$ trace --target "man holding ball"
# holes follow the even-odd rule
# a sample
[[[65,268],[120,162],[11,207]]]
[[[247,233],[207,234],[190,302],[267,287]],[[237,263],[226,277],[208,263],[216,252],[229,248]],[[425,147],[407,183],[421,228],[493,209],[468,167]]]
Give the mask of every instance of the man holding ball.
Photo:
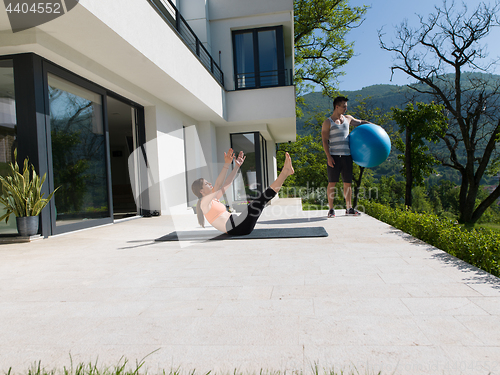
[[[352,181],[353,164],[349,144],[349,137],[350,125],[354,128],[360,125],[370,123],[364,120],[359,120],[349,115],[346,115],[348,98],[340,96],[334,99],[333,104],[333,114],[324,121],[322,127],[322,139],[323,147],[327,157],[328,184],[327,193],[329,207],[328,218],[335,218],[335,211],[333,207],[335,188],[336,184],[339,180],[339,176],[342,175],[344,190],[344,196],[346,203],[346,215],[357,216],[361,214],[352,207],[351,199],[352,197],[352,191],[351,187]]]

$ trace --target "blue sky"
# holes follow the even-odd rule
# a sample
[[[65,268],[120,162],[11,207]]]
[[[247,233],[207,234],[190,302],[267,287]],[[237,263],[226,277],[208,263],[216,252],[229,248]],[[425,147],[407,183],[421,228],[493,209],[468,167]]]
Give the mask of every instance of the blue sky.
[[[358,90],[366,86],[377,84],[391,84],[404,85],[411,82],[404,73],[396,72],[391,83],[391,73],[390,69],[394,55],[389,52],[382,50],[379,45],[378,30],[384,26],[383,30],[386,34],[385,41],[389,42],[394,35],[395,28],[406,18],[411,26],[417,27],[419,23],[418,14],[426,18],[434,9],[435,4],[442,5],[441,0],[350,0],[350,6],[368,5],[372,7],[367,11],[364,23],[358,28],[351,30],[347,37],[348,41],[355,41],[354,47],[355,55],[344,68],[346,75],[340,78],[340,91]],[[500,28],[495,28],[486,40],[490,58],[500,57],[500,43],[496,42],[500,39]],[[467,0],[469,9],[474,7],[480,0]],[[460,5],[461,1],[457,0],[455,4]],[[500,73],[498,68],[496,74]]]

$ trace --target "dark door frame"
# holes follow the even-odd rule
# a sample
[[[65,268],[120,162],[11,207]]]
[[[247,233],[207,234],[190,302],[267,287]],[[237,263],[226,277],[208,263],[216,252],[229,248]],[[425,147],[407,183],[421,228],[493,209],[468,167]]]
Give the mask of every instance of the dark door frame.
[[[230,146],[233,147],[232,135],[253,134],[254,138],[256,173],[258,190],[262,193],[267,186],[263,186],[267,178],[268,169],[266,165],[262,164],[267,160],[267,150],[261,150],[261,137],[265,140],[262,135],[259,131],[248,131],[245,132],[230,133]],[[263,151],[266,159],[262,159]]]

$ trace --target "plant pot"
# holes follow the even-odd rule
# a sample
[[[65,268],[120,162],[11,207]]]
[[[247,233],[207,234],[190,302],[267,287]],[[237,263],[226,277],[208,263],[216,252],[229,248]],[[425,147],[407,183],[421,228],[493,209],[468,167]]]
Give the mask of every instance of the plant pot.
[[[32,236],[38,233],[39,223],[39,216],[28,216],[26,217],[16,217],[16,220],[18,232],[20,236],[24,236],[27,237]]]

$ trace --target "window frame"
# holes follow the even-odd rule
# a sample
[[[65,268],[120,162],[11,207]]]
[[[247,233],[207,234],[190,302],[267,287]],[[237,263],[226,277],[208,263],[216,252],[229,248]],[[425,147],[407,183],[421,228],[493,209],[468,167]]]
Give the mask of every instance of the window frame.
[[[258,28],[235,30],[232,31],[233,63],[235,90],[239,90],[263,88],[286,86],[285,57],[284,39],[283,30],[283,25],[278,25],[276,26],[264,27]],[[259,53],[258,32],[270,31],[275,29],[276,33],[277,59],[278,68],[277,71],[277,84],[273,85],[261,85],[261,75]],[[236,36],[240,34],[245,34],[248,33],[252,33],[253,43],[253,57],[254,65],[255,85],[250,87],[239,87],[238,82],[238,75],[243,73],[239,73],[238,70],[236,47]]]

